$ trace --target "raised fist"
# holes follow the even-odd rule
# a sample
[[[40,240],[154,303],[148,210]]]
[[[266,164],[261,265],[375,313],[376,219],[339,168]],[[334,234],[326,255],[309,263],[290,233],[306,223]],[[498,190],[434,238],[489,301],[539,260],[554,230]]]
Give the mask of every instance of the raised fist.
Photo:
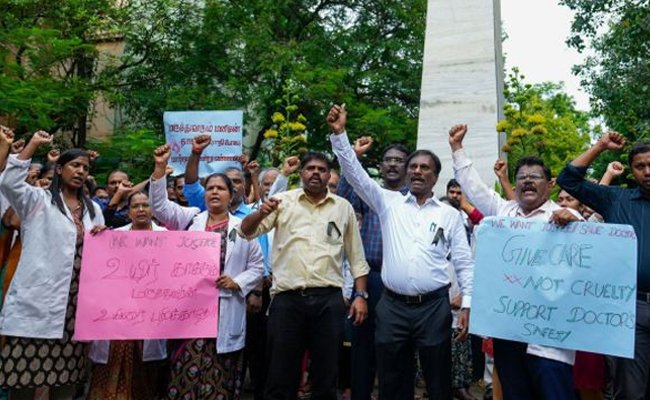
[[[450,129],[449,134],[449,142],[453,152],[454,151],[461,149],[463,140],[468,130],[467,125],[455,125]]]
[[[287,176],[288,176],[295,172],[300,166],[300,161],[298,157],[294,156],[290,156],[284,160],[283,166],[281,171],[282,175]]]
[[[153,151],[154,159],[155,163],[158,164],[166,165],[171,155],[171,149],[170,147],[167,143],[166,145],[160,146],[156,149]]]
[[[197,149],[201,151],[201,152],[205,150],[211,143],[212,140],[210,135],[198,135],[200,136],[196,136],[193,140],[193,149]]]
[[[364,136],[357,139],[354,144],[354,151],[357,156],[358,157],[360,157],[364,154],[369,151],[372,146],[373,142],[372,138],[368,136]]]
[[[612,131],[608,131],[601,137],[598,143],[605,150],[615,151],[622,150],[626,143],[624,136],[619,133]]]
[[[335,134],[340,134],[344,132],[346,127],[347,119],[347,112],[344,104],[340,106],[336,105],[333,106],[327,116],[327,122],[330,127]]]

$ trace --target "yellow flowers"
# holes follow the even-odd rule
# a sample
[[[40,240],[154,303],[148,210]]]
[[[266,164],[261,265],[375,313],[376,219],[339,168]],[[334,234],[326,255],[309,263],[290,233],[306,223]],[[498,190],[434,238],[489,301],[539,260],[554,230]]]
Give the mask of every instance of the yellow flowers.
[[[504,132],[510,129],[510,123],[506,120],[502,120],[497,124],[496,129],[499,132]]]
[[[274,139],[278,137],[278,131],[274,129],[267,129],[269,130],[265,131],[264,136],[266,139]]]
[[[521,128],[516,128],[518,129],[514,129],[511,133],[511,137],[515,138],[519,138],[524,136],[528,133],[527,132],[525,129]]]
[[[283,114],[279,112],[275,112],[272,116],[271,118],[273,122],[277,124],[285,121],[285,118]]]
[[[299,122],[293,122],[289,123],[289,128],[293,131],[301,132],[305,130],[306,130],[306,126],[303,123]]]
[[[295,94],[293,89],[288,86],[283,88],[283,94],[281,98],[276,100],[275,104],[279,106],[278,110],[271,115],[271,124],[264,133],[264,138],[268,140],[265,146],[269,151],[272,166],[281,164],[283,160],[292,155],[302,155],[308,143],[309,134],[307,130],[307,118],[300,112],[297,104],[300,100],[299,96]]]
[[[541,125],[536,125],[531,129],[531,133],[535,134],[536,135],[543,135],[547,134],[547,130]]]
[[[535,114],[528,117],[528,123],[531,124],[541,124],[545,122],[545,117],[539,114]]]

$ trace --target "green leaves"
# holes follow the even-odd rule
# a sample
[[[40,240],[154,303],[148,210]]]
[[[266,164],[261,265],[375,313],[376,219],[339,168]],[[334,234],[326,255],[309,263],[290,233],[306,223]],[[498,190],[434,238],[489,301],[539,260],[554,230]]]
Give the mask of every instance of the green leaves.
[[[513,68],[506,81],[504,94],[506,98],[505,112],[506,118],[497,125],[498,131],[507,133],[508,140],[503,149],[508,155],[509,174],[513,176],[515,166],[518,160],[526,156],[537,156],[542,158],[556,177],[567,162],[579,155],[589,145],[589,133],[588,114],[576,109],[574,100],[564,92],[563,85],[550,82],[534,85],[524,83],[525,76],[520,74],[518,68]]]
[[[346,0],[285,0],[273,2],[254,0],[243,2],[210,0],[202,7],[187,5],[177,12],[177,20],[164,26],[159,34],[165,40],[147,41],[148,26],[135,24],[125,31],[130,41],[125,57],[143,62],[132,68],[121,71],[118,76],[123,83],[111,91],[111,100],[128,115],[128,124],[133,127],[159,128],[164,110],[246,109],[245,134],[268,130],[272,114],[278,109],[277,99],[283,96],[282,88],[290,85],[301,99],[292,101],[294,107],[308,117],[309,148],[328,151],[326,113],[333,104],[346,103],[350,112],[349,129],[352,136],[372,134],[385,144],[384,136],[414,144],[416,136],[424,36],[426,0],[411,0],[403,2]],[[165,0],[168,8],[177,2]]]
[[[650,109],[646,106],[650,100],[650,24],[650,8],[647,1],[619,0],[563,0],[575,13],[571,36],[567,41],[570,46],[589,54],[584,63],[575,67],[575,72],[580,77],[584,89],[590,94],[592,110],[595,116],[602,119],[606,126],[625,135],[630,145],[645,138],[650,130]],[[598,159],[594,165],[595,175],[600,176],[605,170],[608,163],[621,155],[605,155]]]

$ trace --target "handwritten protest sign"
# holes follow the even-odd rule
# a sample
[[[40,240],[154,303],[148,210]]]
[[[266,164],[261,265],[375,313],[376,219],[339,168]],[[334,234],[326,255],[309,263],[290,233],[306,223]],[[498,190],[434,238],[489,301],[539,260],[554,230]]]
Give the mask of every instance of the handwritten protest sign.
[[[192,338],[217,337],[218,295],[215,282],[220,273],[220,235],[212,232],[164,231],[106,231],[94,236],[85,234],[76,319],[75,340],[114,340]]]
[[[485,336],[632,358],[634,353],[635,306],[636,302],[637,239],[633,227],[624,225],[585,223],[573,223],[563,228],[551,223],[518,219],[491,217],[482,221],[478,231],[476,262],[470,328],[471,333]]]
[[[192,148],[192,141],[194,137],[204,134],[210,135],[212,139],[211,145],[203,151],[200,159],[199,170],[199,176],[204,177],[216,172],[221,172],[229,167],[240,167],[239,158],[242,153],[243,111],[186,111],[184,112],[165,112],[163,118],[166,140],[171,148],[171,155],[169,164],[174,168],[174,176],[184,173]]]

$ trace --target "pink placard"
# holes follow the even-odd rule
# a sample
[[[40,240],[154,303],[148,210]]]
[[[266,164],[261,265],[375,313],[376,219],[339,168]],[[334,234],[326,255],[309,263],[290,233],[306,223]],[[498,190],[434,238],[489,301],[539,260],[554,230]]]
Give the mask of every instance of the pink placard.
[[[75,340],[117,340],[195,338],[217,338],[219,297],[215,282],[220,273],[220,257],[221,239],[218,233],[191,231],[106,231],[94,236],[85,234],[76,319]]]

